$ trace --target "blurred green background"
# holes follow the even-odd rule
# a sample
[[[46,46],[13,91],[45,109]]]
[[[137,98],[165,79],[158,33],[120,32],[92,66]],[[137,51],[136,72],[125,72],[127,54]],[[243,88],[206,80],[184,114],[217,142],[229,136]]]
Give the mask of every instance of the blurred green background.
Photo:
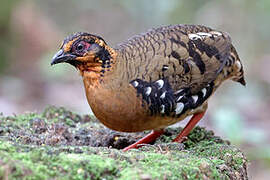
[[[0,11],[0,110],[4,115],[17,114],[27,111],[40,111],[50,104],[59,106],[63,106],[80,113],[89,113],[90,109],[86,101],[82,82],[80,77],[73,67],[62,64],[52,68],[50,64],[51,58],[56,51],[65,36],[75,31],[87,31],[101,36],[112,46],[134,35],[145,31],[153,27],[171,24],[203,24],[229,33],[244,65],[247,87],[245,88],[233,82],[227,82],[223,84],[209,102],[209,108],[206,116],[201,124],[215,130],[217,134],[226,138],[246,152],[250,160],[249,175],[251,179],[267,179],[270,175],[270,87],[270,0],[226,0],[221,1],[211,0],[172,0],[168,1],[160,0],[151,1],[139,0],[134,1],[128,0],[101,0],[97,1],[91,0],[22,0],[18,1],[10,0],[1,2]]]

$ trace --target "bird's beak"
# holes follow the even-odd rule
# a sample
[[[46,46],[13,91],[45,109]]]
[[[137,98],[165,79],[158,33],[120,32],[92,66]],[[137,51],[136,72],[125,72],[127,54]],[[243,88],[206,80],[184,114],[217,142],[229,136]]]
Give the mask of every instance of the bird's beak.
[[[60,50],[53,56],[52,60],[51,65],[57,64],[59,63],[68,62],[75,59],[77,57],[74,55],[65,53],[63,50]]]

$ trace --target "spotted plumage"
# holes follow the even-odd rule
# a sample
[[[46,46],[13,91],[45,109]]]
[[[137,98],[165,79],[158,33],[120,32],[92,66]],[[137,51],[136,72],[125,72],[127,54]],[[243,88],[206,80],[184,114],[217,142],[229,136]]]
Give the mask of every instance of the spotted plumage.
[[[186,135],[203,115],[206,110],[209,97],[213,94],[223,81],[230,79],[245,85],[243,70],[243,66],[228,34],[208,27],[197,25],[172,25],[149,30],[145,33],[135,36],[113,48],[108,45],[101,37],[86,33],[77,33],[72,35],[65,39],[60,50],[54,57],[52,64],[63,62],[69,63],[78,69],[83,78],[87,99],[94,113],[101,122],[110,128],[115,130],[129,132],[134,132],[153,129],[155,132],[166,127],[183,119],[190,115],[194,116],[183,132],[175,141],[181,142],[184,135]]]
[[[178,117],[182,114],[187,110],[192,110],[203,104],[211,94],[213,90],[213,83],[208,84],[208,85],[196,94],[192,95],[189,88],[186,88],[175,91],[172,89],[169,83],[166,79],[160,79],[154,82],[149,83],[139,79],[131,81],[131,85],[137,90],[137,95],[142,97],[143,101],[145,101],[149,107],[149,111],[150,115],[154,115],[158,114],[166,116]]]

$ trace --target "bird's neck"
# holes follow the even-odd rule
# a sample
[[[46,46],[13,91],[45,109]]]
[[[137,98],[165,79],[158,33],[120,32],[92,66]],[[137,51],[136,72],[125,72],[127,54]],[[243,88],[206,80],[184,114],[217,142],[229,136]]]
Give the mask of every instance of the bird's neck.
[[[91,62],[78,65],[77,67],[80,72],[80,74],[83,78],[84,81],[90,86],[95,86],[93,87],[99,86],[103,84],[109,83],[111,78],[113,77],[117,68],[118,58],[117,60],[118,55],[117,51],[110,47],[106,45],[104,48],[104,50],[95,57],[93,58],[96,63]]]

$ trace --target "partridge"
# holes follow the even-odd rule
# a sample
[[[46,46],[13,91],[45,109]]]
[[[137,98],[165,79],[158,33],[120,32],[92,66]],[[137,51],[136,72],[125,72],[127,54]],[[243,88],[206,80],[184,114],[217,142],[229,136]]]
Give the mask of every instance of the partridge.
[[[99,36],[83,32],[79,32],[71,35],[64,39],[60,49],[53,58],[51,65],[64,62],[72,65],[78,69],[82,77],[88,102],[95,116],[106,126],[114,130],[124,132],[137,132],[147,130],[153,130],[151,133],[137,142],[125,148],[124,151],[134,148],[138,148],[141,144],[150,143],[162,134],[164,128],[184,119],[188,116],[192,115],[192,117],[180,134],[173,141],[181,143],[196,124],[203,116],[207,108],[207,104],[210,97],[221,84],[225,80],[230,79],[245,85],[243,70],[243,66],[235,49],[231,42],[231,38],[227,33],[219,31],[200,25],[184,25],[180,24],[151,29],[145,33],[135,36],[124,42],[119,44],[112,48]]]

